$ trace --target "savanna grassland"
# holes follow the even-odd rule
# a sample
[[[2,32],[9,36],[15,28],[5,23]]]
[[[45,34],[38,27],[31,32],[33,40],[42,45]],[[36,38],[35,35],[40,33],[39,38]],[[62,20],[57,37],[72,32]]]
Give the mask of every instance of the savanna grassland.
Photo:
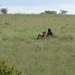
[[[11,66],[13,66],[20,70],[21,70],[23,75],[75,75],[75,16],[73,15],[41,15],[43,14],[37,15],[29,15],[19,14],[11,15],[7,14],[9,15],[0,15],[0,60],[6,60],[6,63]],[[38,34],[44,32],[42,31],[47,31],[48,28],[52,28],[51,29],[53,33],[53,36],[51,37],[47,37],[41,38],[38,40],[36,39]]]

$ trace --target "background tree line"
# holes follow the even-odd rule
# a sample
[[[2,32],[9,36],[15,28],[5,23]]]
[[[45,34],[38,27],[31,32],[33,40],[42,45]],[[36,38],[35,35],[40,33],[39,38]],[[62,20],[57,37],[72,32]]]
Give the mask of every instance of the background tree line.
[[[57,14],[65,15],[65,14],[69,12],[65,10],[60,10],[60,12],[58,14],[57,11],[51,11],[53,10],[49,11],[51,10],[46,10],[40,14],[54,14],[52,15]],[[8,11],[7,8],[1,8],[0,11],[1,14],[7,14]],[[0,4],[0,6],[1,6],[1,5]]]
[[[58,14],[64,15],[68,13],[69,12],[65,10],[61,10],[59,11],[61,12],[57,13],[57,11],[53,11],[47,10],[41,13],[44,14],[54,14],[52,15],[57,14]]]

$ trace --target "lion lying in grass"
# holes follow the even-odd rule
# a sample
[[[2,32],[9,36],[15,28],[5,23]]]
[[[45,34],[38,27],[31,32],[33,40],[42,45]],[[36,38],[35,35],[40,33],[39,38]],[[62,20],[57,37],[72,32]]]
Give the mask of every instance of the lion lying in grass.
[[[42,34],[39,34],[37,37],[38,40],[40,37],[46,37],[44,36],[48,37],[53,35],[53,34],[50,28],[49,28],[46,34],[46,31],[42,32]]]

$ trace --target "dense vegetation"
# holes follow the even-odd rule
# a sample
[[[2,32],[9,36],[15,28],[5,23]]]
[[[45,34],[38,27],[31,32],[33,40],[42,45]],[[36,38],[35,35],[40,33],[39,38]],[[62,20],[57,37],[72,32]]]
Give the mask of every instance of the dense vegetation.
[[[23,75],[75,75],[75,42],[75,16],[73,15],[47,15],[43,14],[37,15],[28,15],[18,14],[12,15],[6,14],[8,15],[0,15],[0,60],[6,60],[8,57],[8,60],[6,62],[7,65],[12,66],[14,65],[17,69],[21,70]],[[48,28],[52,28],[51,29],[53,33],[53,36],[51,37],[45,37],[38,40],[36,39],[38,34],[44,31],[47,31]]]
[[[5,64],[6,61],[0,61],[0,75],[21,75],[21,71],[20,73],[19,71],[14,69],[14,67],[10,67]]]

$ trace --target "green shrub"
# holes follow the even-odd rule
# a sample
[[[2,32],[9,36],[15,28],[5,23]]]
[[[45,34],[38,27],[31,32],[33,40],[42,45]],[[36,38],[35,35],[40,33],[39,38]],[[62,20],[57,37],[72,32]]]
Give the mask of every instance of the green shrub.
[[[0,75],[22,75],[20,71],[19,73],[19,71],[14,69],[14,67],[11,67],[11,68],[6,65],[5,62],[6,61],[0,61]]]

